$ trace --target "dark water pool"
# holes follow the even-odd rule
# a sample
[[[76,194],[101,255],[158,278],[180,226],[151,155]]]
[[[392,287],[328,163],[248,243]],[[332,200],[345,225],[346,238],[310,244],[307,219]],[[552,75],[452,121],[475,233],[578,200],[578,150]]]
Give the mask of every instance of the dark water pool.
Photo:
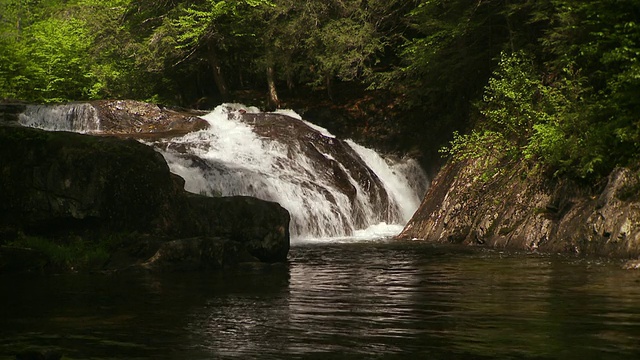
[[[0,359],[12,359],[15,352],[27,349],[54,350],[64,353],[64,359],[349,359],[412,359],[640,359],[640,272],[620,270],[620,262],[534,254],[517,254],[434,246],[418,242],[382,242],[312,244],[293,246],[289,266],[206,274],[152,275],[136,276],[126,275],[0,276]]]

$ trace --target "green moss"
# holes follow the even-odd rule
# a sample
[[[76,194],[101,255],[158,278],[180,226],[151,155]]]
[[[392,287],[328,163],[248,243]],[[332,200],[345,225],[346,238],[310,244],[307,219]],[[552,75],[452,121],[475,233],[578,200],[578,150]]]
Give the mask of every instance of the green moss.
[[[49,265],[55,268],[67,270],[74,270],[99,268],[109,259],[110,254],[104,242],[95,243],[87,241],[79,237],[75,237],[70,239],[54,241],[55,240],[39,237],[22,235],[10,244],[12,246],[28,248],[41,252],[48,260]]]

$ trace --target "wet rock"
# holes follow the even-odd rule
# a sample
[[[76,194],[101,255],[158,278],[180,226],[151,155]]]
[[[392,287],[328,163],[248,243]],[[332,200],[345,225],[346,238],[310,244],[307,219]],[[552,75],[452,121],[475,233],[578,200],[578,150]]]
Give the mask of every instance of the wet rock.
[[[98,101],[50,105],[35,105],[31,104],[19,106],[9,105],[4,106],[0,104],[0,114],[14,120],[19,118],[22,125],[50,130],[79,132],[139,139],[153,139],[183,135],[189,132],[205,129],[209,126],[206,121],[198,117],[203,112],[172,109],[153,104],[130,100],[100,100]]]
[[[622,168],[615,169],[610,175],[606,186],[598,192],[579,184],[564,180],[553,180],[541,175],[527,174],[527,170],[513,166],[490,178],[482,175],[485,170],[478,162],[469,161],[445,166],[434,181],[419,209],[398,238],[413,238],[441,242],[457,242],[495,247],[555,252],[568,252],[620,257],[637,257],[640,253],[640,208],[638,176],[628,169]]]
[[[100,122],[100,132],[110,134],[123,134],[138,138],[156,138],[164,136],[178,136],[190,132],[208,128],[208,123],[197,116],[205,113],[190,110],[178,111],[152,104],[130,100],[113,100],[111,101],[97,101],[90,103],[96,108]]]
[[[239,243],[227,239],[216,237],[202,237],[198,238],[184,239],[171,241],[163,243],[158,251],[147,261],[140,266],[146,270],[163,272],[215,270],[230,266],[234,266],[243,262],[259,262],[259,260],[249,254],[246,248]]]

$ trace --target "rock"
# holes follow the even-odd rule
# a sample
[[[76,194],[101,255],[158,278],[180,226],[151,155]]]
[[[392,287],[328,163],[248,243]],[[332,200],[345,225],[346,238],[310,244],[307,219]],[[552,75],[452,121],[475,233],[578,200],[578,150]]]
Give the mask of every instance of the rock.
[[[179,190],[169,174],[169,170],[162,156],[149,147],[133,140],[121,140],[113,138],[101,138],[65,132],[48,132],[36,129],[17,127],[0,127],[0,175],[0,227],[16,227],[33,234],[51,234],[62,231],[91,229],[95,230],[146,231],[165,231],[171,222],[169,209],[177,206]]]
[[[231,256],[221,260],[212,254],[201,263],[227,265],[234,261],[245,259],[244,252],[264,262],[285,262],[289,248],[289,213],[278,204],[247,197],[212,198],[190,194],[183,189],[184,181],[170,173],[164,158],[150,147],[133,140],[93,136],[64,132],[49,132],[32,128],[0,126],[0,233],[45,237],[53,240],[73,236],[80,236],[95,241],[126,233],[150,234],[154,239],[177,239],[195,237],[228,239],[223,256]],[[185,261],[192,259],[186,252]],[[194,267],[185,263],[185,268]]]
[[[50,105],[25,105],[15,104],[0,105],[0,114],[15,121],[18,117],[23,125],[50,130],[70,131],[139,139],[153,139],[183,135],[189,132],[208,128],[209,124],[204,119],[197,117],[203,112],[182,110],[174,110],[156,105],[130,100],[101,100],[97,101]]]
[[[511,166],[491,177],[482,176],[485,170],[478,161],[468,161],[455,164],[450,163],[444,167],[433,182],[420,207],[398,238],[412,238],[440,242],[452,242],[474,245],[553,252],[565,252],[620,257],[637,257],[640,253],[640,189],[638,175],[625,168],[615,169],[610,175],[606,186],[598,192],[568,180],[554,180],[539,174],[529,174],[527,169]]]
[[[41,272],[48,264],[48,258],[42,252],[28,248],[25,248],[13,246],[0,246],[0,273],[4,273],[9,272],[13,273],[36,272]]]
[[[630,270],[635,270],[640,269],[640,259],[636,259],[634,260],[630,260],[624,263],[622,267],[623,269]]]
[[[190,132],[208,128],[208,123],[197,116],[205,113],[191,110],[178,111],[152,104],[130,100],[105,100],[90,102],[96,108],[100,123],[100,133],[119,134],[137,138],[156,138],[182,135]]]
[[[209,198],[204,196],[190,195],[189,200],[190,208],[195,210],[201,216],[192,218],[196,220],[189,225],[193,228],[184,231],[194,235],[199,234],[218,235],[245,246],[250,255],[264,262],[281,262],[286,261],[289,248],[289,227],[290,217],[288,211],[276,203],[261,200],[256,198],[243,196]]]
[[[249,254],[245,246],[240,243],[226,239],[217,237],[202,237],[198,238],[184,239],[170,241],[162,244],[159,250],[147,261],[140,266],[145,269],[153,271],[159,271],[166,272],[221,269],[225,267],[232,266],[245,262],[259,262],[259,260]]]

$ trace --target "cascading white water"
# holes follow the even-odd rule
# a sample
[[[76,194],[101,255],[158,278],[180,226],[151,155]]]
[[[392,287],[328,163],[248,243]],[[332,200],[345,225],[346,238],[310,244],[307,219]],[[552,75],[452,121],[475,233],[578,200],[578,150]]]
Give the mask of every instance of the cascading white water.
[[[345,140],[375,173],[381,180],[386,190],[392,198],[396,200],[400,209],[403,222],[408,222],[420,204],[422,195],[426,192],[426,188],[428,181],[426,176],[418,164],[414,159],[404,159],[394,162],[382,158],[378,153],[373,150],[360,145],[351,140]]]
[[[86,103],[78,103],[76,104],[52,105],[27,105],[25,110],[19,117],[19,121],[23,126],[34,127],[52,131],[68,131],[84,133],[96,132],[100,130],[100,123],[97,111],[93,105]]]
[[[294,239],[358,236],[368,236],[365,229],[377,234],[388,235],[398,233],[417,208],[428,184],[426,176],[414,160],[404,160],[391,163],[373,151],[351,141],[341,142],[325,130],[302,120],[300,116],[290,111],[280,113],[286,115],[285,121],[303,127],[302,141],[292,141],[293,135],[269,130],[274,136],[260,136],[256,132],[255,126],[241,121],[243,113],[259,113],[258,109],[235,104],[225,104],[203,117],[211,125],[210,129],[191,133],[183,137],[156,144],[169,164],[171,171],[183,177],[187,191],[213,196],[248,195],[279,203],[291,213],[291,234]],[[330,152],[336,147],[343,147],[346,154]],[[353,171],[355,165],[364,168],[365,175]],[[347,165],[337,160],[336,156],[347,157]],[[314,136],[320,141],[304,140]],[[344,178],[337,182],[335,176]]]
[[[282,110],[275,113],[260,113],[259,109],[236,104],[223,104],[203,118],[210,124],[210,128],[167,140],[159,140],[148,143],[165,156],[171,171],[185,178],[185,190],[209,196],[247,195],[279,203],[291,213],[291,233],[293,241],[345,238],[368,239],[398,234],[417,208],[428,186],[428,179],[416,161],[409,159],[391,160],[351,141],[339,140],[325,129],[303,120],[298,114],[290,110]],[[48,106],[30,105],[20,117],[21,125],[53,130],[87,133],[100,132],[100,119],[96,109],[91,103]]]

